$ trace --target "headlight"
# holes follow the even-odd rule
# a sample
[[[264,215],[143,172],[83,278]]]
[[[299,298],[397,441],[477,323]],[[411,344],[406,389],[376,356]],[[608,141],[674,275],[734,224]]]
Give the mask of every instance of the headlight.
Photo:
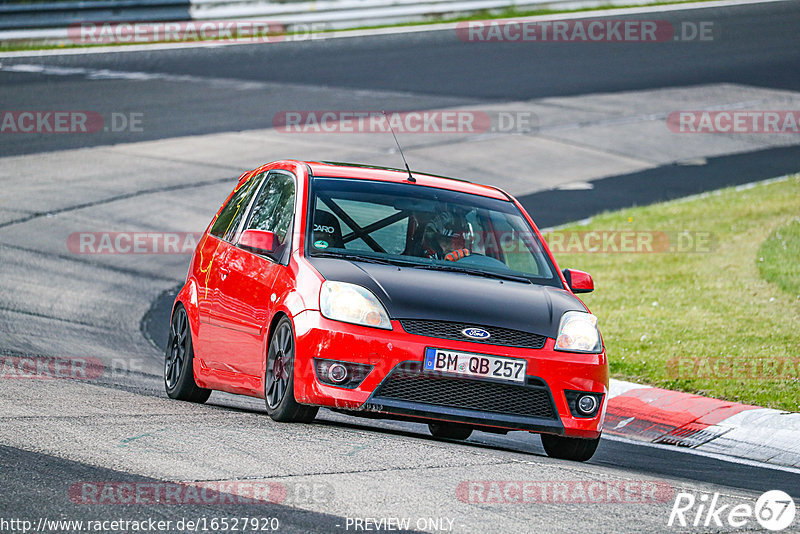
[[[589,313],[573,311],[569,311],[564,313],[561,319],[558,334],[555,345],[555,350],[575,352],[598,353],[602,351],[602,345],[599,331],[597,327],[597,317]]]
[[[326,281],[322,284],[320,299],[320,309],[323,316],[329,319],[366,326],[391,330],[392,328],[387,312],[375,296],[367,289],[357,285],[343,282]]]

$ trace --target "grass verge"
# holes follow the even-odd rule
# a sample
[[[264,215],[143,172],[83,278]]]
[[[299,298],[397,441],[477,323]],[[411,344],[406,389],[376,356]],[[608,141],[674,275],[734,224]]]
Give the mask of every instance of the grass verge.
[[[789,294],[800,300],[800,213],[788,223],[776,229],[761,246],[758,253],[758,265],[761,276],[767,281],[776,285]]]
[[[599,317],[613,377],[702,395],[785,410],[800,412],[800,259],[800,174],[789,179],[747,188],[731,188],[698,197],[599,215],[583,226],[577,225],[561,229],[565,234],[570,232],[635,230],[643,233],[653,232],[657,250],[666,236],[672,248],[677,242],[685,251],[641,253],[555,253],[560,266],[590,271],[595,281],[596,292],[585,296],[585,302]]]

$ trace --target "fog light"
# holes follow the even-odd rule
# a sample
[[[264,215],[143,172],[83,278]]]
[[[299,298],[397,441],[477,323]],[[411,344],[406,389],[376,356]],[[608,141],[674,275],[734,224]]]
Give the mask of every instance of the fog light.
[[[346,381],[348,376],[348,372],[346,367],[339,363],[333,363],[328,369],[328,375],[331,381],[338,383],[342,383]]]
[[[352,362],[323,359],[314,358],[314,364],[317,379],[324,385],[333,386],[350,389],[357,388],[369,374],[374,367],[371,365]]]
[[[577,405],[577,411],[583,415],[592,415],[597,408],[598,403],[596,397],[592,395],[583,395],[578,398]]]

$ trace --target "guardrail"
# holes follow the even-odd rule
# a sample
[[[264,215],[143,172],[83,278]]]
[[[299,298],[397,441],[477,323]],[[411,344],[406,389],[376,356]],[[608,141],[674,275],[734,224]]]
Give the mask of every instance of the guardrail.
[[[93,1],[0,4],[0,30],[8,30],[30,28],[43,28],[64,27],[81,22],[117,22],[190,20],[190,15],[191,0],[101,0]]]
[[[289,32],[295,27],[316,23],[324,24],[327,29],[342,29],[366,26],[422,21],[433,21],[447,17],[463,16],[483,11],[498,12],[512,7],[517,10],[548,9],[580,9],[621,5],[647,5],[659,0],[94,0],[88,0],[19,4],[0,4],[0,42],[31,41],[68,42],[67,27],[75,23],[213,20],[252,20],[278,22]]]
[[[323,23],[330,28],[349,28],[368,25],[375,25],[428,20],[456,15],[464,15],[484,10],[499,10],[512,7],[523,8],[553,6],[566,0],[309,0],[292,1],[238,0],[192,0],[191,13],[193,19],[234,19],[248,17],[276,20],[288,27],[294,24]]]

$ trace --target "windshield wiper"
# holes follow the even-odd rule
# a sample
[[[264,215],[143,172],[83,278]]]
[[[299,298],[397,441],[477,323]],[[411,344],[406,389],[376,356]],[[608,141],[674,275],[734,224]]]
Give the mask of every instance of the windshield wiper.
[[[530,284],[533,282],[526,277],[517,275],[501,273],[497,273],[465,268],[464,267],[436,264],[413,264],[414,267],[433,270],[437,270],[462,273],[481,277],[515,281]]]
[[[335,252],[315,251],[312,255],[312,257],[318,257],[333,258],[372,263],[387,265],[391,265],[395,263],[394,261],[387,259],[350,252]]]
[[[455,272],[489,278],[513,281],[531,284],[531,280],[523,276],[511,274],[489,272],[461,267],[456,265],[448,265],[428,263],[422,263],[392,258],[385,258],[377,257],[351,252],[339,252],[315,251],[312,257],[318,257],[333,258],[387,265],[392,265],[413,268],[451,272]]]

